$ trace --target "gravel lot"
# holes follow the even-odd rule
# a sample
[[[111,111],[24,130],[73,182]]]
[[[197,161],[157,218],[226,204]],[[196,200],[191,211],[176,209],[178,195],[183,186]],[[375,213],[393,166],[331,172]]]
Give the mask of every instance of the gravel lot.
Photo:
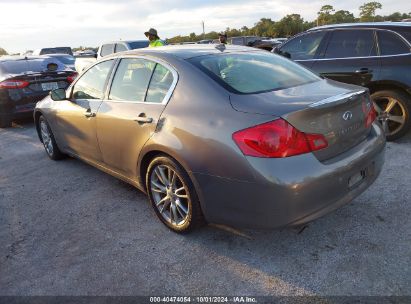
[[[127,184],[75,159],[54,162],[48,159],[35,133],[33,124],[29,121],[18,121],[11,129],[0,129],[0,295],[278,295],[411,295],[411,134],[399,142],[388,144],[384,171],[375,184],[352,203],[312,223],[299,235],[294,230],[272,231],[242,231],[242,235],[211,226],[184,237],[171,232],[159,222],[143,194]]]

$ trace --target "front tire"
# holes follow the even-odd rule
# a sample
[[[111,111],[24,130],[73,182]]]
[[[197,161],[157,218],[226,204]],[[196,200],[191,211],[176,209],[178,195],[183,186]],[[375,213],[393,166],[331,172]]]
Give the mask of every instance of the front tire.
[[[59,160],[65,157],[65,156],[59,149],[56,142],[53,134],[49,125],[47,121],[43,115],[42,114],[39,118],[38,123],[41,138],[46,152],[49,157],[53,160]]]
[[[198,197],[191,180],[183,168],[174,160],[165,156],[161,156],[153,159],[148,168],[146,176],[146,186],[147,192],[154,210],[159,219],[170,229],[175,232],[182,233],[187,233],[204,224],[204,220],[201,209]]]
[[[410,128],[411,122],[410,118],[411,106],[411,97],[397,90],[384,90],[382,91],[378,91],[372,94],[371,97],[374,102],[375,107],[378,117],[384,128],[386,134],[386,138],[389,142],[395,140],[403,136]]]

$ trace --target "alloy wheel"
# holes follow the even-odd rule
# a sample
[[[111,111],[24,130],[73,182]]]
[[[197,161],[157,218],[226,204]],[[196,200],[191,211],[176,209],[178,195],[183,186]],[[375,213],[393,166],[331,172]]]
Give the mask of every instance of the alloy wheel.
[[[155,167],[150,176],[150,190],[156,207],[159,213],[168,224],[175,227],[179,227],[184,225],[188,219],[190,212],[190,199],[188,190],[182,179],[174,169],[167,165],[162,164]]]
[[[381,122],[385,132],[387,136],[391,136],[397,133],[402,130],[406,121],[406,112],[402,103],[398,99],[391,97],[388,96],[384,97],[377,97],[373,99],[374,103],[374,106],[378,116],[378,120]]]
[[[54,150],[53,147],[52,139],[51,134],[47,125],[46,121],[43,119],[41,119],[40,122],[40,128],[42,140],[46,151],[50,156],[53,155]]]

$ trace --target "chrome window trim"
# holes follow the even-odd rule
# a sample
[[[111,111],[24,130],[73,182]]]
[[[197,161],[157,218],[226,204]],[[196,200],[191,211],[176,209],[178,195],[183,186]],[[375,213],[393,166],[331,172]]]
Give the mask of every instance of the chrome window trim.
[[[105,96],[102,102],[126,103],[139,104],[148,104],[161,105],[165,106],[169,102],[177,84],[178,80],[178,74],[175,68],[168,63],[160,59],[149,56],[137,55],[126,55],[117,57],[118,62],[114,66],[112,74],[109,79]],[[173,77],[173,81],[169,89],[163,99],[161,103],[159,102],[131,101],[133,100],[113,100],[108,98],[111,90],[112,85],[118,66],[122,59],[142,59],[160,64],[166,68],[172,73]],[[145,99],[147,94],[149,87],[148,85],[146,92]],[[151,78],[149,84],[149,86],[151,82]]]
[[[400,56],[411,55],[411,51],[410,53],[397,54],[393,55],[374,56],[360,57],[351,57],[333,58],[321,58],[305,60],[295,60],[296,62],[311,61],[317,61],[336,60],[341,60],[356,59],[360,59],[377,58],[396,57]]]

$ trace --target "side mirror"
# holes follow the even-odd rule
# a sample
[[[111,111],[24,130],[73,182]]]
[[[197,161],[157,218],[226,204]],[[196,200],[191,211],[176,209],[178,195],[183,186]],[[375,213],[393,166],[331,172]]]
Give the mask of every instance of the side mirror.
[[[98,58],[98,54],[96,53],[92,55],[94,56],[93,57],[97,59]]]
[[[280,47],[276,46],[272,49],[272,53],[280,54],[278,53],[280,53],[279,48]]]
[[[59,101],[66,100],[66,91],[63,89],[57,89],[52,91],[51,90],[50,95],[51,99],[55,101]]]

